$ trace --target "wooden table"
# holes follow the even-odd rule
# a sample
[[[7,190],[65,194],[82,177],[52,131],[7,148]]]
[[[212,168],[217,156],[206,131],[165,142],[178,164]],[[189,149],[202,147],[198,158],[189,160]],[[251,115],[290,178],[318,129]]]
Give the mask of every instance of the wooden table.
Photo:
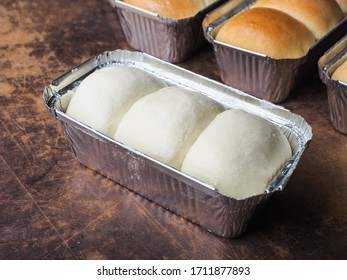
[[[71,152],[58,122],[46,112],[42,99],[43,87],[61,74],[92,56],[112,49],[131,49],[125,41],[115,12],[107,0],[73,1],[61,0],[16,1],[0,0],[0,196],[0,259],[347,259],[347,136],[336,132],[331,126],[328,115],[326,89],[317,76],[311,79],[281,105],[303,116],[313,128],[313,139],[284,191],[276,194],[258,208],[245,234],[235,239],[224,239],[211,234],[186,220],[135,194],[79,164]],[[210,78],[220,80],[212,48],[208,46],[193,58],[179,65]]]

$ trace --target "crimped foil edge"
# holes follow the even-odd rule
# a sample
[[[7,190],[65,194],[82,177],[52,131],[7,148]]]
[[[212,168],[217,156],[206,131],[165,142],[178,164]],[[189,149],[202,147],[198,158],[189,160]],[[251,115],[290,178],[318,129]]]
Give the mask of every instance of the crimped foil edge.
[[[292,139],[288,138],[295,153],[293,157],[270,185],[268,191],[261,195],[241,200],[226,197],[211,187],[174,169],[148,157],[107,137],[68,117],[59,108],[59,96],[61,97],[74,85],[78,85],[80,78],[75,79],[80,70],[77,66],[74,71],[68,72],[50,85],[46,87],[44,94],[45,105],[55,112],[57,119],[61,122],[76,158],[83,164],[168,209],[203,227],[209,231],[224,237],[235,237],[241,234],[246,228],[250,218],[257,205],[272,195],[274,191],[282,190],[287,182],[297,163],[312,137],[312,132],[310,127],[301,116],[296,115],[281,107],[253,97],[183,69],[142,53],[117,50],[112,52],[106,52],[89,60],[81,65],[81,78],[98,68],[113,63],[138,67],[150,72],[165,80],[188,88],[197,90],[225,105],[229,105],[234,108],[240,108],[268,119],[281,127]]]

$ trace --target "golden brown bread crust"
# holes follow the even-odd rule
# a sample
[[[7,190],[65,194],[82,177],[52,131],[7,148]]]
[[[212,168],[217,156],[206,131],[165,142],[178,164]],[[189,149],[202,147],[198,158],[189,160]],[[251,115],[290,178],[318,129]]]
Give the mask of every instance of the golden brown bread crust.
[[[342,20],[344,16],[340,7],[335,0],[267,0],[258,0],[252,7],[263,7],[270,8],[278,10],[285,12],[304,24],[311,30],[317,39],[319,39],[323,36],[335,26],[338,22]]]
[[[343,81],[341,82],[347,83],[347,61],[346,61],[336,69],[331,78],[334,80],[339,81]]]
[[[184,0],[124,0],[123,2],[139,7],[146,10],[157,14],[163,17],[166,17],[179,19],[191,17],[198,13],[201,10],[209,3],[213,1],[193,0],[188,0],[190,1]]]
[[[298,58],[304,56],[315,41],[313,34],[301,23],[285,13],[273,9],[261,8],[254,8],[243,11],[231,18],[225,23],[217,34],[216,40],[227,43],[231,45],[267,55],[275,59],[294,58]]]
[[[339,5],[343,12],[346,17],[347,13],[347,0],[336,0],[336,1]]]

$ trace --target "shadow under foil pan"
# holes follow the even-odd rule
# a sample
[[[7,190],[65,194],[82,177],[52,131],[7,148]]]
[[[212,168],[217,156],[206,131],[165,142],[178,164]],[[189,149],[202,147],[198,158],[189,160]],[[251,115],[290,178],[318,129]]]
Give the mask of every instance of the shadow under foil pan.
[[[84,165],[100,173],[114,181],[181,216],[217,235],[230,238],[238,236],[244,232],[257,205],[268,198],[275,192],[283,189],[293,172],[312,137],[311,128],[303,118],[281,107],[238,91],[212,80],[206,78],[144,53],[117,50],[103,53],[90,59],[61,76],[45,87],[43,95],[43,100],[48,112],[60,121],[75,156]],[[223,105],[225,109],[232,108],[241,109],[264,118],[278,126],[286,135],[292,148],[293,156],[279,172],[269,185],[265,193],[245,199],[238,200],[222,195],[212,186],[208,185],[116,141],[67,116],[62,109],[62,98],[66,92],[77,87],[82,79],[97,69],[111,64],[122,65],[139,68],[149,72],[163,80],[168,84],[176,85],[199,92]]]

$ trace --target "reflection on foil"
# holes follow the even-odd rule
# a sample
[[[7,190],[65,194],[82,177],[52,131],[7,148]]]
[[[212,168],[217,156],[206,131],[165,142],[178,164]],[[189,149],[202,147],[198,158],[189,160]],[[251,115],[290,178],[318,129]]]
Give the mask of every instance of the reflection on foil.
[[[48,112],[59,120],[76,157],[81,163],[133,191],[183,217],[217,235],[230,238],[235,237],[244,232],[257,205],[267,199],[276,191],[282,190],[287,183],[312,137],[312,129],[303,118],[281,107],[249,95],[146,54],[120,50],[103,53],[92,58],[78,66],[75,72],[68,72],[44,88],[43,96],[44,102]],[[264,194],[238,200],[220,194],[216,189],[177,170],[126,146],[72,119],[62,111],[58,100],[89,73],[110,64],[126,65],[143,69],[162,79],[169,84],[174,84],[194,90],[220,103],[226,108],[240,109],[267,119],[279,127],[285,133],[292,148],[293,156],[272,181]]]

